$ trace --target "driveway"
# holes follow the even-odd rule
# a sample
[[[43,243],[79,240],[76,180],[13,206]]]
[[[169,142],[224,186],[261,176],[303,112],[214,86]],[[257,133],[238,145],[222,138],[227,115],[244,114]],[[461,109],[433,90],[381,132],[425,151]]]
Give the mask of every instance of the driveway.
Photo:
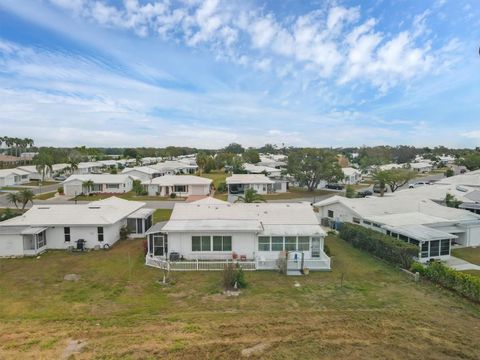
[[[480,266],[466,261],[460,258],[455,257],[450,255],[450,259],[446,260],[446,265],[453,269],[460,271],[467,270],[479,270],[480,272]]]

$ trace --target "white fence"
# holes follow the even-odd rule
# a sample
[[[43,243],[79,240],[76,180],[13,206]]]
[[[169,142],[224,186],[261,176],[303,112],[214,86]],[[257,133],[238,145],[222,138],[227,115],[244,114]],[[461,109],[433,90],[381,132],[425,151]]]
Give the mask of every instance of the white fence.
[[[170,261],[155,257],[146,256],[146,265],[170,271],[220,271],[224,269],[227,264],[238,264],[244,271],[263,270],[277,270],[277,265],[276,260],[263,260],[251,261],[225,260],[213,261],[203,260],[179,261]],[[308,268],[311,270],[330,270],[330,258],[327,257],[320,260],[304,260],[304,268]],[[301,261],[297,261],[289,260],[287,266],[289,270],[300,270],[301,266]]]

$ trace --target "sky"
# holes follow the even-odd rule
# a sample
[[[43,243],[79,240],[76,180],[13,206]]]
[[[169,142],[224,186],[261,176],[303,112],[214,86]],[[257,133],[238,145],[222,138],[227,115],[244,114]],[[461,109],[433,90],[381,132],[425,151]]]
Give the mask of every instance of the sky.
[[[367,1],[301,0],[122,0],[0,0],[0,134],[4,136],[30,137],[40,146],[162,147],[171,145],[218,149],[234,141],[246,146],[260,146],[266,143],[289,146],[331,147],[373,145],[398,145],[468,147],[480,146],[480,0],[375,0]]]

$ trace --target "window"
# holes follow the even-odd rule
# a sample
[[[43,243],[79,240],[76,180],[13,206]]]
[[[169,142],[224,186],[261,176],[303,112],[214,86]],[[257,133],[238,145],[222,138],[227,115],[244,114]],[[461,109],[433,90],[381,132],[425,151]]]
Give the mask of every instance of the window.
[[[270,237],[266,236],[259,236],[258,241],[258,250],[261,251],[270,251]]]
[[[64,227],[64,241],[66,242],[70,242],[71,238],[70,231],[70,227]]]
[[[230,236],[213,236],[213,251],[231,251],[232,249],[232,237]]]
[[[307,236],[299,236],[298,239],[298,248],[297,246],[298,251],[308,251],[310,247],[309,244],[309,237]]]
[[[379,228],[381,227],[380,224],[376,223],[372,223],[373,226]]]
[[[355,217],[353,217],[352,220],[354,223],[359,224],[360,224],[360,219]]]
[[[142,234],[143,232],[143,219],[136,219],[137,225],[136,227],[137,229],[136,233],[138,234]]]
[[[423,242],[421,248],[421,257],[423,258],[427,258],[428,256],[428,242]]]
[[[449,255],[450,253],[450,240],[448,239],[443,239],[445,240],[441,240],[440,251],[440,255]]]
[[[120,184],[106,184],[106,188],[109,189],[118,189],[120,188]]]
[[[363,223],[365,225],[371,226],[373,224],[369,221],[364,220]]]
[[[137,219],[131,218],[127,218],[127,227],[131,233],[137,233],[136,220]]]
[[[98,227],[97,230],[97,234],[98,240],[99,242],[103,242],[104,240],[104,231],[103,227]]]
[[[430,242],[430,257],[437,256],[439,256],[440,250],[440,242],[439,240],[435,240]]]
[[[418,246],[419,245],[419,241],[411,238],[409,240],[410,243]]]
[[[271,250],[274,251],[283,251],[283,237],[276,236],[272,236],[272,245]]]
[[[297,240],[295,236],[289,236],[285,237],[285,251],[295,251],[296,249],[296,240]]]
[[[201,251],[201,237],[199,236],[192,236],[192,251]]]
[[[201,251],[211,251],[211,237],[209,236],[202,236],[201,239]]]
[[[408,242],[408,237],[404,235],[400,234],[399,237],[399,239],[403,241]]]
[[[175,185],[174,188],[174,192],[184,193],[187,192],[187,186],[183,185]]]
[[[45,246],[46,244],[46,238],[45,231],[43,231],[37,234],[37,249],[38,249]]]
[[[328,210],[328,216],[329,218],[333,218],[334,216],[334,211],[332,210]]]

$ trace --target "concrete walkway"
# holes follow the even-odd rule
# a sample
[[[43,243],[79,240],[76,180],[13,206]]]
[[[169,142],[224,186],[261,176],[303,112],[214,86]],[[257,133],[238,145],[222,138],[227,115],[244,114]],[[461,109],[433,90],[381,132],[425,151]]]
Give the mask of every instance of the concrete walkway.
[[[451,257],[446,261],[446,265],[453,269],[460,271],[467,270],[479,270],[480,272],[480,266],[475,264],[473,264],[465,260],[453,256],[449,256]]]

